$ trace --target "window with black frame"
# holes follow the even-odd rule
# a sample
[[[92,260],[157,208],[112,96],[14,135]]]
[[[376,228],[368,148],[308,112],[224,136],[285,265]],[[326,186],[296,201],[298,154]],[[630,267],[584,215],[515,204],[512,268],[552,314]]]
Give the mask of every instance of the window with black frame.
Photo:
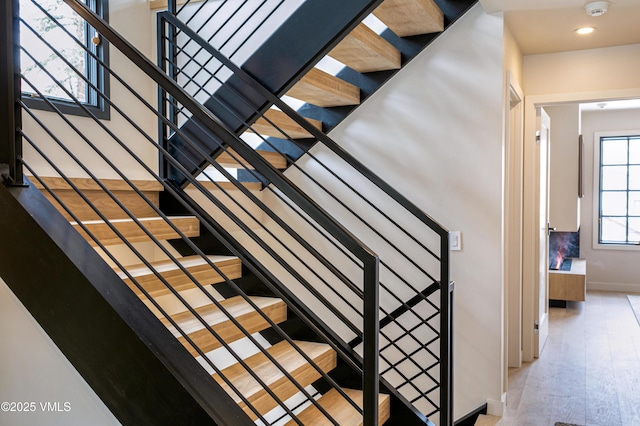
[[[640,135],[626,135],[622,136],[601,136],[597,142],[599,150],[599,194],[598,243],[604,245],[637,245],[640,240]]]
[[[43,95],[65,114],[86,115],[85,111],[78,105],[81,104],[99,118],[109,119],[109,109],[101,94],[108,96],[108,80],[101,62],[108,65],[108,50],[105,40],[62,0],[20,0],[20,9],[21,67],[23,78],[22,84],[23,98],[30,108],[50,110],[51,106],[42,99]],[[95,12],[106,20],[107,16],[107,0],[82,0]]]

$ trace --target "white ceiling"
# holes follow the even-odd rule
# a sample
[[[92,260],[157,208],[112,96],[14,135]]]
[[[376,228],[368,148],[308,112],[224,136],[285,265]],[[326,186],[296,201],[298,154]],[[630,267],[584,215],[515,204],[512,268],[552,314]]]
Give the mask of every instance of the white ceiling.
[[[640,43],[640,0],[611,0],[607,14],[599,17],[589,17],[583,7],[592,0],[478,0],[485,10],[489,13],[504,11],[505,21],[516,39],[524,55],[588,49]],[[595,26],[597,31],[587,36],[578,36],[573,30],[583,26]]]
[[[640,99],[630,99],[626,100],[620,100],[599,102],[589,103],[580,104],[581,111],[597,111],[625,109],[640,109]]]

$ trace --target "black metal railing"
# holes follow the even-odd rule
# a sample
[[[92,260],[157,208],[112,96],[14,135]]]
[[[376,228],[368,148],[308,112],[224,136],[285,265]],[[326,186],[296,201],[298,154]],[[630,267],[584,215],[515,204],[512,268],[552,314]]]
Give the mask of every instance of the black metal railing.
[[[13,27],[5,48],[12,60],[3,64],[1,84],[6,84],[10,97],[2,103],[16,114],[1,124],[10,141],[7,156],[12,167],[9,180],[21,184],[23,166],[91,244],[98,248],[156,314],[217,379],[253,419],[268,425],[289,418],[299,424],[298,410],[274,392],[186,297],[175,289],[143,248],[128,239],[121,223],[131,224],[164,260],[173,263],[207,304],[216,308],[245,336],[253,350],[261,352],[295,387],[307,405],[314,405],[332,424],[339,424],[316,400],[317,393],[300,385],[268,350],[268,345],[256,338],[181,261],[179,254],[149,227],[110,184],[110,178],[120,182],[191,251],[197,255],[285,341],[312,366],[323,383],[337,390],[363,417],[363,425],[378,424],[378,395],[381,382],[429,416],[440,414],[440,424],[451,423],[451,287],[449,283],[447,231],[248,76],[198,34],[194,34],[171,14],[161,14],[161,48],[185,59],[183,63],[164,60],[165,70],[159,69],[79,0],[64,1],[126,57],[124,68],[113,70],[72,34],[67,35],[102,67],[118,90],[114,96],[103,92],[42,36],[40,41],[75,72],[112,110],[111,124],[100,119],[46,69],[15,36],[17,27],[38,38],[37,31],[18,17],[18,0],[5,7]],[[251,298],[145,191],[139,180],[154,182],[205,230],[220,241],[278,297],[362,379],[363,399],[361,407],[276,323]],[[274,168],[212,112],[194,98],[224,84],[224,71],[238,77],[277,106],[329,150],[309,152],[302,159],[316,166],[297,164],[286,175]],[[177,311],[191,318],[263,387],[283,413],[266,415],[239,391],[199,340],[174,318]],[[260,196],[249,190],[179,125],[193,119],[200,133],[215,138],[223,154],[247,168],[254,177],[269,184]],[[69,116],[19,69],[20,50],[53,80],[83,115],[82,120]],[[154,296],[130,270],[135,263],[143,264],[166,290],[166,296]],[[129,81],[131,69],[142,71],[147,89],[155,87],[164,99],[157,108],[139,87],[140,79]],[[179,172],[187,186],[166,180],[148,158],[156,158]],[[45,113],[31,109],[20,97],[20,81],[50,110]],[[193,65],[208,83],[194,85],[195,91],[188,94],[175,80],[198,80],[184,71]],[[120,211],[117,221],[104,211],[102,203],[92,199],[96,190]],[[186,146],[199,159],[186,166],[175,158]],[[94,227],[96,219],[103,222],[111,239],[108,245]],[[159,121],[160,138],[147,128],[152,119]],[[184,35],[196,50],[185,49],[179,42]],[[91,192],[76,182],[80,176],[90,182]],[[348,166],[358,177],[346,178],[342,162]],[[40,6],[41,13],[57,25],[57,19]],[[243,117],[235,117],[248,129],[254,124]],[[221,183],[212,174],[213,169],[230,183]],[[256,136],[278,152],[278,148],[267,138]],[[285,140],[299,143],[276,126]],[[171,137],[180,137],[181,146],[171,145]],[[342,224],[356,222],[352,230]],[[334,158],[321,160],[329,152]],[[341,167],[330,167],[337,159]],[[256,110],[256,117],[268,118]],[[66,192],[74,193],[71,203]],[[323,206],[331,205],[331,215]]]
[[[182,82],[185,88],[208,99],[215,98],[215,90],[210,91],[204,86],[214,81],[216,89],[225,86],[225,76],[235,75],[251,90],[230,90],[237,98],[235,104],[220,102],[214,105],[227,110],[213,110],[239,123],[242,130],[249,130],[265,145],[275,152],[286,155],[287,149],[281,148],[283,140],[307,154],[291,166],[289,174],[299,178],[295,181],[311,194],[316,194],[327,206],[327,200],[335,204],[336,212],[346,210],[345,223],[360,222],[358,237],[372,233],[376,237],[365,241],[381,255],[381,290],[385,299],[392,302],[389,308],[381,307],[381,337],[384,341],[381,349],[382,377],[389,377],[392,384],[429,416],[439,413],[442,407],[431,394],[438,389],[440,402],[450,400],[450,325],[451,289],[448,277],[448,232],[442,227],[294,111],[284,102],[262,87],[259,83],[172,14],[167,12],[158,14],[159,26],[160,63],[167,69],[171,69],[176,80]],[[233,109],[242,110],[252,105],[252,100],[262,96],[282,111],[326,149],[308,152],[308,141],[301,142],[291,137],[260,111],[256,111],[248,118]],[[393,240],[394,231],[383,233],[371,222],[372,214],[378,216],[385,226],[391,226],[427,257],[422,259],[412,257]],[[181,105],[168,97],[163,97],[161,103],[170,105],[171,119],[178,123],[190,123],[191,116],[185,114]],[[375,186],[356,189],[350,179],[355,171]],[[261,119],[261,130],[267,123],[273,128],[271,134],[278,134],[277,140],[259,135],[266,131],[254,129],[256,119]],[[419,221],[409,229],[399,222],[412,222],[409,218],[395,219],[398,211],[407,212]],[[200,46],[196,58],[180,44],[180,38]],[[426,227],[435,237],[434,241],[424,236],[422,240],[415,236],[421,234],[420,227]],[[383,202],[377,203],[370,199],[372,191],[382,191]],[[181,67],[180,63],[196,64],[197,75],[190,75],[188,67]],[[317,165],[322,169],[323,177],[313,176],[312,170]],[[440,300],[432,301],[432,294],[440,291]],[[398,330],[385,332],[384,328],[392,324]],[[441,323],[433,327],[432,322],[439,314]],[[395,259],[402,259],[405,265],[393,265]],[[442,413],[441,418],[447,419],[451,413]],[[336,157],[345,162],[336,166]],[[170,33],[179,36],[175,38],[166,37]],[[335,158],[325,158],[329,151]],[[353,196],[362,204],[358,208]],[[395,352],[403,354],[399,360]],[[168,136],[166,142],[172,144]]]
[[[135,286],[159,317],[169,324],[239,400],[245,404],[254,416],[266,424],[270,423],[250,401],[246,400],[187,331],[183,330],[160,300],[149,293],[127,269],[130,265],[121,261],[112,241],[108,244],[102,243],[102,237],[93,231],[93,216],[97,216],[108,228],[113,237],[138,262],[147,267],[177,300],[183,312],[189,312],[253,377],[291,418],[297,421],[294,413],[246,364],[244,360],[224,340],[170,283],[136,245],[130,241],[119,227],[122,220],[130,221],[161,253],[163,257],[174,263],[208,301],[218,309],[295,385],[308,403],[314,405],[329,418],[333,424],[337,424],[306,389],[298,384],[294,379],[250,332],[229,313],[180,262],[177,256],[118,197],[117,191],[110,190],[101,174],[110,175],[123,182],[178,236],[222,277],[225,283],[248,302],[279,335],[291,345],[298,346],[286,333],[255,305],[250,297],[221,270],[208,257],[137,185],[130,175],[132,171],[160,184],[165,192],[177,199],[212,234],[226,243],[250,267],[267,280],[274,292],[290,303],[290,307],[363,378],[364,399],[362,409],[352,400],[352,405],[363,413],[365,424],[377,424],[378,408],[377,351],[378,325],[376,301],[377,289],[377,257],[287,180],[269,167],[260,157],[252,158],[263,174],[271,174],[283,194],[300,205],[318,227],[329,231],[338,242],[361,259],[358,297],[374,307],[369,314],[365,311],[361,325],[349,324],[355,335],[364,335],[371,354],[365,354],[363,367],[353,362],[349,347],[330,333],[318,317],[301,309],[302,305],[250,254],[237,245],[226,229],[180,188],[160,178],[153,166],[149,166],[136,151],[146,147],[180,170],[180,167],[135,117],[156,117],[187,141],[191,139],[161,115],[125,78],[132,68],[137,67],[150,76],[149,84],[158,84],[204,123],[208,131],[223,134],[226,142],[245,157],[251,157],[251,153],[208,112],[186,94],[169,78],[81,3],[69,0],[68,4],[117,49],[131,61],[124,72],[116,72],[98,58],[94,57],[105,69],[112,81],[127,92],[126,101],[108,96],[78,71],[78,76],[102,97],[112,110],[112,121],[118,122],[115,128],[97,117],[58,80],[58,85],[72,103],[82,110],[84,117],[81,123],[63,113],[54,101],[47,97],[29,77],[22,74],[24,85],[47,105],[49,111],[44,119],[19,98],[17,102],[29,118],[29,122],[16,128],[29,147],[28,154],[17,159],[86,236]],[[184,169],[184,176],[201,196],[238,226],[252,236],[255,243],[269,251],[269,245],[238,217],[245,208],[236,201],[235,212]],[[104,214],[88,194],[68,176],[78,172],[109,198],[124,214],[124,218],[113,219]],[[92,221],[77,215],[73,207],[42,176],[58,176],[92,213]],[[308,251],[340,279],[346,280],[301,237],[290,230],[284,229],[291,238]],[[329,375],[298,347],[297,352],[314,366],[319,376],[349,400],[347,396]],[[21,50],[55,82],[54,76],[22,45]],[[233,185],[260,208],[264,208],[238,181],[232,181]],[[67,58],[42,37],[41,42],[73,69]],[[289,271],[296,272],[289,263],[274,252],[274,258]],[[26,22],[21,21],[22,29],[37,34]],[[42,13],[54,23],[55,18],[42,9]],[[301,277],[300,282],[308,288],[313,288]],[[84,46],[83,42],[75,38],[77,45]],[[230,191],[223,190],[224,196],[229,197]],[[266,211],[270,217],[277,218],[273,213]],[[90,167],[86,156],[92,157]]]

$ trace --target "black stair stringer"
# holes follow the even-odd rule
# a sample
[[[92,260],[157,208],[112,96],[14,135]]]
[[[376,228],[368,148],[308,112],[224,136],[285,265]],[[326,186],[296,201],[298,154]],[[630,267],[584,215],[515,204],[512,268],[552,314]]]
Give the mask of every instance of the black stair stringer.
[[[114,415],[124,425],[193,425],[254,424],[122,281],[37,189],[32,186],[21,188],[0,186],[0,275],[13,292]]]
[[[306,0],[295,11],[256,51],[242,66],[242,69],[271,92],[279,97],[283,95],[324,56],[384,0]],[[264,112],[272,104],[237,75],[233,75],[204,104],[221,122],[238,134],[258,118],[258,112]],[[169,141],[169,149],[185,168],[195,175],[207,162],[175,134]],[[213,135],[201,136],[200,125],[192,120],[181,127],[190,135],[200,135],[196,140],[199,146],[214,157],[218,154],[221,141]],[[165,176],[182,184],[186,183],[185,177],[173,167],[169,167]],[[243,94],[243,99],[237,94]]]

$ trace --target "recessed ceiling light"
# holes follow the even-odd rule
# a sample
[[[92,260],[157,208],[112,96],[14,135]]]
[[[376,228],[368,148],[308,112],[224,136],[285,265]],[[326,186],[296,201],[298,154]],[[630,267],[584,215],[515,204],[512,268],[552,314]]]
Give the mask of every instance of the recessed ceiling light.
[[[575,32],[580,35],[585,35],[590,34],[594,32],[596,28],[594,27],[582,27],[577,29],[576,28]]]

